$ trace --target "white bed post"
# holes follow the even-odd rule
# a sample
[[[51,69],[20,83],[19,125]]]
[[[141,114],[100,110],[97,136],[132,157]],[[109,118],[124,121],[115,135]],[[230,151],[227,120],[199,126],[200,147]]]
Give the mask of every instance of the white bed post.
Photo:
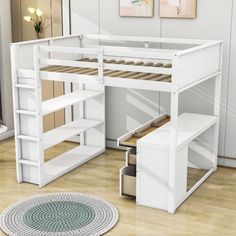
[[[169,161],[169,181],[168,202],[168,212],[171,213],[175,213],[176,207],[176,186],[175,182],[176,178],[176,168],[177,148],[177,132],[176,128],[178,123],[178,104],[179,94],[176,92],[172,92],[171,95],[171,110],[170,115],[171,113],[171,117],[170,124],[171,122],[170,133],[170,140],[171,146],[170,144]]]
[[[81,119],[85,119],[85,112],[86,102],[84,101],[77,105],[73,106],[73,114],[75,117],[75,112],[78,111],[79,117]],[[73,83],[73,92],[77,90],[85,90],[86,88],[85,84],[81,83]],[[84,132],[80,134],[79,139],[80,145],[86,145],[85,141],[86,139],[86,132]],[[84,41],[82,36],[79,37],[80,41],[80,48],[84,48]]]
[[[37,148],[36,152],[38,164],[38,179],[39,187],[40,187],[44,186],[43,173],[44,155],[42,141],[43,143],[43,128],[42,109],[42,91],[40,75],[40,63],[39,58],[40,46],[35,45],[37,46],[34,46],[34,62],[35,82],[35,89],[36,115],[36,121],[37,128],[36,126],[37,138]]]
[[[14,125],[15,135],[15,139],[16,151],[15,149],[16,155],[16,166],[17,178],[17,182],[20,183],[23,181],[22,172],[22,166],[19,162],[19,161],[21,158],[21,149],[20,144],[21,140],[17,137],[20,135],[20,121],[19,114],[15,113],[17,112],[15,111],[19,109],[19,102],[18,98],[19,94],[18,87],[17,89],[16,85],[18,81],[17,74],[18,54],[18,46],[16,45],[11,44],[11,59],[12,79],[13,98],[14,116]]]
[[[178,119],[179,95],[178,91],[179,81],[179,71],[175,68],[179,68],[179,59],[177,55],[178,54],[174,54],[172,61],[172,77],[173,85],[171,95],[171,109],[170,114],[171,118],[170,123],[170,141],[169,162],[169,181],[168,202],[168,212],[171,213],[175,213],[177,205],[176,202],[177,204],[176,198],[177,200],[176,191],[176,170],[177,148],[177,131]]]
[[[218,155],[219,137],[220,119],[221,95],[221,91],[222,75],[223,57],[223,43],[221,43],[221,47],[220,48],[221,52],[220,59],[220,74],[216,76],[215,80],[215,84],[214,111],[214,117],[215,115],[218,119],[218,120],[214,127],[213,134],[213,167],[215,172],[217,169],[218,159]]]
[[[98,55],[98,81],[99,83],[103,83],[104,80],[103,79],[104,68],[103,63],[103,50],[99,50]]]

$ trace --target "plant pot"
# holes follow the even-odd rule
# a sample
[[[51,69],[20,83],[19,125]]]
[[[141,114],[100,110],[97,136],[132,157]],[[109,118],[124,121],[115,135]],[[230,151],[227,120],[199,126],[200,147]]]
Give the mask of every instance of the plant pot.
[[[37,32],[37,39],[42,39],[43,37],[43,33],[41,32]]]

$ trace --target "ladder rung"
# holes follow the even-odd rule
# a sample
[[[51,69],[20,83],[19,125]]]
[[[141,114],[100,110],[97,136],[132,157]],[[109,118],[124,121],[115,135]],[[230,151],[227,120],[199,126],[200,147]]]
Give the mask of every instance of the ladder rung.
[[[15,84],[15,87],[18,88],[29,89],[33,89],[34,91],[35,87],[34,85],[26,84]]]
[[[37,162],[28,160],[20,159],[18,162],[21,164],[23,164],[31,166],[36,166],[37,168],[38,164]]]
[[[38,141],[37,137],[31,136],[22,135],[18,135],[17,138],[20,139],[24,140],[37,142]]]
[[[23,110],[16,110],[17,115],[18,114],[22,114],[32,116],[36,116],[37,114],[37,113],[33,111]]]

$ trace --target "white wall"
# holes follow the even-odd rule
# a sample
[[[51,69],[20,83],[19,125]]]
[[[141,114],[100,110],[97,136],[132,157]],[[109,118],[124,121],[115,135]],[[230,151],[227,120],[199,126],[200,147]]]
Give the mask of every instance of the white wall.
[[[236,39],[236,3],[233,4],[233,0],[198,0],[198,5],[197,9],[198,13],[197,19],[192,20],[176,19],[160,19],[158,15],[158,0],[155,0],[155,16],[152,18],[137,18],[119,17],[119,1],[105,0],[96,1],[92,0],[71,0],[71,33],[98,33],[148,36],[177,37],[211,39],[222,39],[225,45],[224,52],[224,65],[221,114],[220,143],[219,154],[222,156],[236,157],[236,146],[233,144],[236,137],[236,129],[232,129],[236,126],[236,100],[234,96],[236,88],[236,82],[233,80],[236,75],[236,69],[233,64],[236,58],[236,46],[234,43]],[[167,109],[169,108],[168,101],[169,97],[165,94],[161,93],[159,102],[159,93],[148,92],[142,91],[107,88],[107,112],[110,112],[107,116],[107,138],[112,140],[124,132],[156,115],[156,111],[155,103],[160,102],[160,105]],[[186,110],[200,112],[210,112],[212,108],[213,93],[211,91],[212,83],[207,82],[188,92],[184,93],[181,97],[181,110]],[[234,12],[233,25],[231,24],[232,18]],[[232,46],[232,52],[229,51]]]
[[[8,0],[1,0],[0,13],[0,65],[1,79],[1,83],[3,99],[3,118],[4,124],[6,124],[7,125],[9,130],[13,130],[13,120],[12,99],[11,79],[10,64],[10,54],[11,32],[11,27],[10,6],[10,1]]]
[[[232,36],[231,37],[230,53],[229,58],[230,58],[229,69],[229,80],[228,89],[227,110],[227,116],[226,131],[225,148],[225,152],[226,156],[232,157],[236,157],[236,147],[235,143],[236,137],[236,65],[235,67],[236,59],[236,3],[234,0],[233,3],[233,7],[232,5],[233,15],[231,29]]]

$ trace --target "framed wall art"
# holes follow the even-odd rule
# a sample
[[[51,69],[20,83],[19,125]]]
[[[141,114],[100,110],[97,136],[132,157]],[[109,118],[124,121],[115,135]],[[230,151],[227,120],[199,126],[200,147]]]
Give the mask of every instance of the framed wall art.
[[[120,0],[120,16],[135,17],[153,17],[154,13],[154,0]]]
[[[160,12],[160,17],[165,18],[181,18],[192,19],[196,18],[197,0],[159,0],[160,4],[160,8],[159,6]]]

